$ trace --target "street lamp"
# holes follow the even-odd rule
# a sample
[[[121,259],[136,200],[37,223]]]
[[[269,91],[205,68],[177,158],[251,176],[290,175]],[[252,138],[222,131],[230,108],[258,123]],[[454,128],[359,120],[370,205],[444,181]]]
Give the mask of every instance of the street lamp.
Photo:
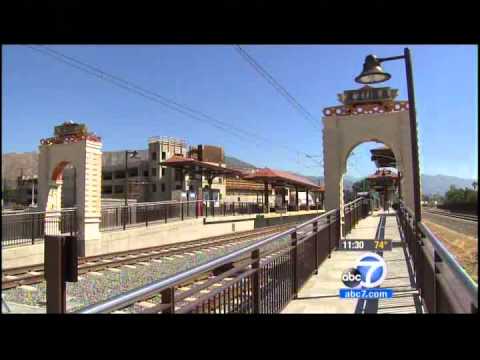
[[[136,151],[130,151],[126,150],[125,153],[125,188],[124,192],[125,198],[125,206],[128,206],[128,158],[137,158],[138,152]]]
[[[420,189],[419,160],[417,133],[417,126],[415,106],[415,102],[412,65],[410,50],[404,47],[404,55],[385,58],[378,58],[374,55],[368,55],[365,60],[362,73],[354,79],[355,81],[362,84],[371,84],[386,81],[390,79],[391,75],[383,70],[380,64],[383,62],[395,60],[404,59],[406,67],[407,87],[408,94],[409,114],[411,134],[412,157],[413,163],[413,179],[414,207],[415,222],[421,222]]]

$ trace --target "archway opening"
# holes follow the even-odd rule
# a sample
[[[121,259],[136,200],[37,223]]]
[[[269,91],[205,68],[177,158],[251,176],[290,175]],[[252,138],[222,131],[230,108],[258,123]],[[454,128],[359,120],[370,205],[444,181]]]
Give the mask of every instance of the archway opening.
[[[62,161],[57,164],[52,172],[50,179],[50,183],[48,195],[47,210],[59,210],[67,208],[72,208],[77,206],[79,198],[78,193],[77,168],[70,162],[66,161]]]
[[[373,140],[368,140],[360,143],[354,146],[349,152],[344,162],[341,182],[340,203],[345,204],[361,196],[369,198],[373,209],[382,209],[388,211],[391,207],[395,208],[400,196],[399,177],[398,165],[395,155],[390,147],[381,141]]]

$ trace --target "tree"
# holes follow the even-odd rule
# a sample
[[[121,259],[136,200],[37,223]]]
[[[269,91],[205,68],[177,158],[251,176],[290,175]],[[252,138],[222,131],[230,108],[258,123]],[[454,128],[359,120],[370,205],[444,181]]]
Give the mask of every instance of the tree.
[[[363,178],[363,179],[352,184],[352,190],[355,192],[368,192],[369,188],[369,186],[367,178]]]
[[[472,184],[473,190],[476,191],[477,189],[478,184],[477,181],[474,181]]]

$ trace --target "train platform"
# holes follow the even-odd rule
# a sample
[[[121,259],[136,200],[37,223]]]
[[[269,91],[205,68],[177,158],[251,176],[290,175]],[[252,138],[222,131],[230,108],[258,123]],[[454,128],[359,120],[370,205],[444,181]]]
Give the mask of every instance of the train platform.
[[[352,239],[374,240],[379,233],[383,238],[392,240],[392,251],[383,251],[382,255],[387,265],[387,277],[381,285],[382,288],[388,288],[393,290],[393,298],[373,300],[351,299],[340,299],[339,290],[346,287],[341,280],[342,273],[347,269],[353,267],[358,259],[367,252],[359,251],[336,251],[332,252],[331,258],[325,260],[323,264],[319,267],[318,274],[311,277],[299,292],[297,299],[292,300],[281,313],[343,313],[347,314],[384,313],[422,313],[418,292],[415,287],[412,269],[408,260],[408,254],[405,243],[401,237],[395,212],[391,209],[387,212],[382,211],[376,212],[364,219],[360,220],[356,227],[347,235],[346,239]]]

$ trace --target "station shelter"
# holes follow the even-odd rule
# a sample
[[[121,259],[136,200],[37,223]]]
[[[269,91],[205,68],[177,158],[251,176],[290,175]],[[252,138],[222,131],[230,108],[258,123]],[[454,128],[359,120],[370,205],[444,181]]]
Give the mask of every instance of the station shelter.
[[[260,182],[264,184],[264,195],[263,203],[265,208],[265,212],[270,212],[270,201],[269,200],[270,188],[274,190],[275,198],[275,204],[274,208],[277,210],[281,209],[300,210],[299,197],[300,192],[305,192],[305,209],[310,210],[313,205],[316,209],[318,206],[323,207],[324,193],[324,187],[316,184],[309,179],[289,172],[267,168],[262,168],[244,176],[244,179]]]
[[[394,195],[398,187],[399,181],[399,176],[391,170],[380,168],[373,174],[366,178],[371,189],[379,194],[381,199],[382,206],[386,211],[389,208]]]
[[[213,200],[216,207],[221,199],[220,189],[214,189],[212,186],[215,178],[219,179],[220,183],[220,188],[225,186],[223,179],[226,177],[240,177],[242,174],[239,170],[228,168],[223,164],[208,162],[199,160],[192,157],[184,157],[180,155],[175,155],[165,161],[160,163],[160,165],[178,169],[180,169],[185,183],[186,201],[199,200]],[[199,214],[203,215],[203,209],[199,203],[197,203]]]

